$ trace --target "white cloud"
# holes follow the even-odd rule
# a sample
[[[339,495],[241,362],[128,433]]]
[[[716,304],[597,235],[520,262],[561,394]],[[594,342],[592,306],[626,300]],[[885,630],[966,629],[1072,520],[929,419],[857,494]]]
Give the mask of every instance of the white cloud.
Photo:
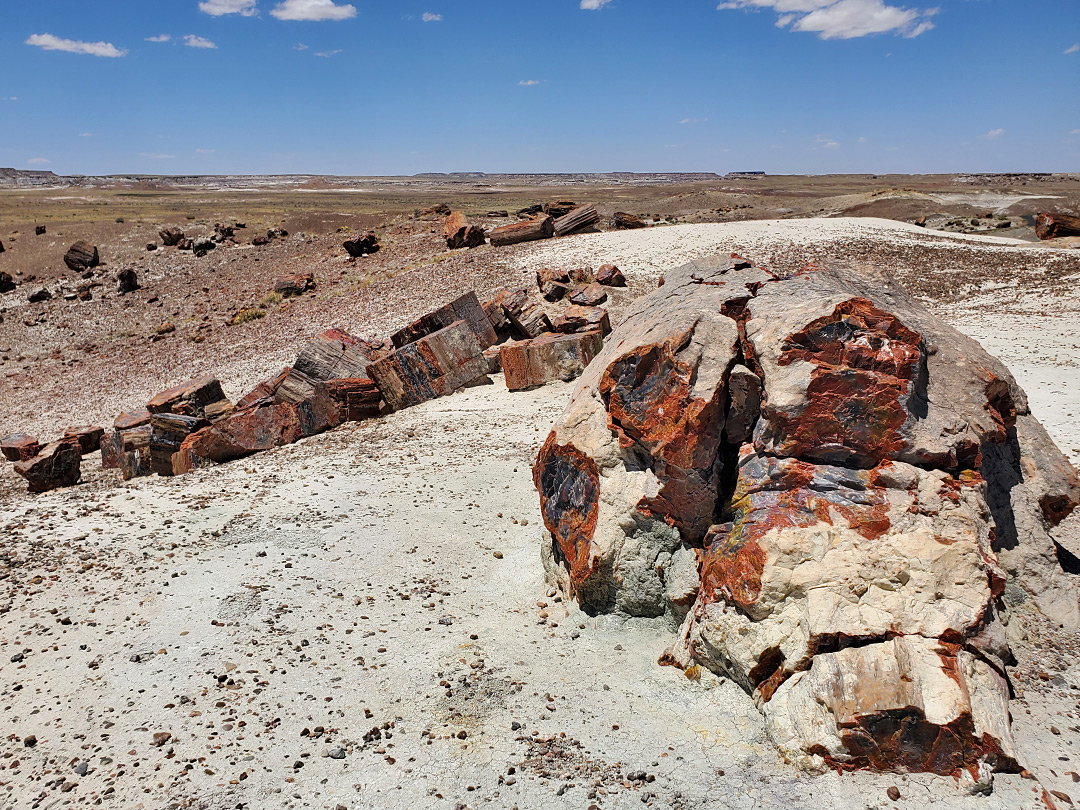
[[[352,18],[356,16],[356,8],[350,4],[338,4],[330,0],[283,0],[271,11],[271,15],[280,20],[297,21],[318,21],[331,20],[338,21]]]
[[[194,151],[199,154],[210,154],[215,152],[215,149],[211,149],[199,148]]]
[[[779,15],[775,25],[794,31],[817,33],[821,39],[848,39],[889,32],[911,38],[918,36],[935,27],[930,19],[940,11],[936,8],[924,9],[910,9],[889,5],[882,0],[729,0],[718,5],[717,10],[750,10],[771,9]]]
[[[15,96],[8,96],[10,97],[5,97],[1,100],[14,102],[19,100],[19,98]]]
[[[293,47],[294,50],[299,51],[303,51],[308,50],[309,46],[303,43],[299,43]]]
[[[184,37],[184,44],[188,47],[203,49],[216,49],[217,45],[210,40],[196,35],[190,34],[185,36]]]
[[[438,22],[443,20],[443,15],[437,13],[425,12],[422,16],[422,22]]]
[[[686,125],[700,123],[705,121],[708,119],[700,118],[695,118],[687,117],[677,121],[681,125]]]
[[[608,4],[612,0],[581,0],[580,4],[580,8],[584,10],[597,10],[601,9]]]
[[[84,132],[79,134],[79,137],[85,137],[83,138],[89,137],[93,137],[93,134],[89,132]]]
[[[60,38],[50,34],[34,34],[27,39],[25,44],[40,47],[46,50],[54,50],[80,54],[84,54],[102,57],[115,58],[125,56],[128,51],[116,48],[113,44],[105,42],[87,42]]]
[[[841,145],[833,139],[823,136],[819,136],[814,140],[821,148],[832,149],[838,148]]]
[[[214,16],[220,16],[230,14],[238,14],[249,17],[257,14],[256,0],[203,0],[199,5],[199,11]]]
[[[992,140],[997,138],[1004,134],[1005,130],[1001,128],[997,128],[991,130],[983,135],[977,136],[981,139],[988,140]]]
[[[857,139],[857,143],[865,143],[867,142],[867,138],[865,136],[861,136]]]
[[[50,159],[39,157],[35,158],[32,158],[27,161],[28,164],[33,165],[46,165],[51,163]]]
[[[137,156],[155,160],[161,160],[174,159],[175,155],[156,153],[139,152]]]
[[[171,41],[171,35],[167,34],[163,34],[159,35],[145,38],[145,41],[153,43],[163,43]]]
[[[1064,51],[1064,54],[1068,55],[1080,52],[1080,43],[1076,43]]]
[[[333,50],[318,52],[314,52],[313,56],[325,58],[330,58],[342,52],[342,49],[337,49]]]
[[[530,79],[523,79],[518,82],[519,86],[535,86],[540,84],[541,82],[540,80]]]
[[[1080,135],[1080,129],[1075,129],[1070,132],[1071,135]]]

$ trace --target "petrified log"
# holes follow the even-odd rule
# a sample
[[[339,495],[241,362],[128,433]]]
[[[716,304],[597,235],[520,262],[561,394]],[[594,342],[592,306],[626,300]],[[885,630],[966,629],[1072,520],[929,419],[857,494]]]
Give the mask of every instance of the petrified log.
[[[542,211],[556,219],[560,217],[564,216],[574,210],[577,206],[575,201],[565,200],[553,201],[543,205]]]
[[[281,384],[289,374],[291,367],[285,367],[279,374],[274,377],[260,382],[250,391],[238,400],[235,406],[235,411],[240,411],[272,404],[277,391]]]
[[[361,234],[356,238],[343,242],[343,246],[350,256],[355,258],[376,253],[380,248],[380,244],[378,236],[372,230]]]
[[[536,272],[537,283],[541,293],[546,300],[553,301],[560,300],[570,289],[570,278],[569,273],[562,269],[542,268]]]
[[[328,395],[337,404],[339,411],[339,422],[358,421],[378,416],[380,412],[381,393],[372,378],[346,378],[329,380],[325,384]]]
[[[1040,213],[1036,218],[1035,225],[1035,231],[1038,238],[1042,240],[1072,236],[1080,236],[1080,217],[1063,214]]]
[[[444,203],[440,203],[421,210],[417,210],[416,214],[418,218],[434,218],[440,216],[447,216],[453,213],[451,207]]]
[[[151,471],[164,476],[171,476],[187,470],[173,462],[184,441],[189,435],[209,426],[209,422],[202,417],[170,413],[154,413],[151,419],[151,433],[149,445]]]
[[[104,433],[104,428],[100,426],[71,426],[66,429],[63,435],[63,440],[73,439],[78,445],[83,455],[89,454],[98,450]]]
[[[560,237],[572,234],[594,225],[600,220],[600,215],[595,206],[590,205],[577,208],[554,221],[554,234]]]
[[[607,290],[598,282],[594,282],[574,292],[570,296],[570,301],[575,304],[580,306],[595,307],[607,300]]]
[[[194,248],[194,241],[190,238],[184,237],[178,242],[176,246],[178,251],[192,251]]]
[[[43,287],[29,295],[27,299],[29,303],[41,303],[52,299],[53,295],[48,289]]]
[[[486,379],[488,366],[474,332],[467,322],[460,320],[443,329],[397,349],[387,357],[370,364],[366,372],[375,382],[388,406],[396,410],[454,392],[462,387]]]
[[[386,355],[384,344],[356,337],[339,328],[332,328],[321,333],[306,344],[292,367],[281,382],[275,385],[274,399],[276,403],[288,402],[298,404],[315,396],[317,384],[334,379],[365,377],[368,364]]]
[[[286,298],[297,296],[315,288],[315,282],[313,273],[308,272],[288,275],[277,280],[274,286],[274,292],[279,294]]]
[[[180,457],[178,464],[190,470],[209,463],[222,463],[258,452],[293,443],[304,436],[297,405],[289,402],[237,412],[211,426],[186,435],[177,451]]]
[[[214,376],[204,375],[167,389],[154,396],[147,404],[147,410],[152,414],[162,414],[169,413],[211,419],[219,417],[231,410],[232,406],[222,390],[220,382]]]
[[[119,271],[117,278],[118,288],[118,293],[122,295],[132,292],[139,289],[139,285],[136,270],[129,268]]]
[[[169,247],[178,245],[181,240],[185,238],[184,232],[180,228],[173,226],[162,228],[159,232],[159,237],[164,245]]]
[[[482,304],[482,308],[487,316],[496,335],[496,340],[508,334],[512,326],[502,305],[493,300]]]
[[[667,284],[636,303],[581,378],[569,405],[542,447],[533,472],[550,540],[543,548],[547,575],[589,611],[684,617],[677,641],[661,660],[681,666],[698,663],[730,678],[755,698],[775,742],[790,760],[809,770],[863,768],[981,774],[1018,769],[1009,724],[1006,666],[1011,657],[998,614],[1008,579],[1050,617],[1073,628],[1079,624],[1077,591],[1062,570],[1048,529],[1080,503],[1080,480],[1029,411],[1025,396],[1001,362],[930,314],[885,275],[869,270],[808,268],[782,279],[735,257],[694,263],[667,274]]]
[[[639,217],[625,212],[615,212],[612,216],[609,224],[612,229],[635,229],[647,227],[647,223]]]
[[[551,324],[539,301],[526,288],[519,288],[512,290],[502,290],[496,295],[495,302],[501,306],[514,327],[523,337],[527,339],[536,337],[545,332],[551,331]]]
[[[151,414],[150,410],[144,408],[129,412],[122,412],[114,421],[113,428],[118,431],[124,431],[150,424]]]
[[[542,239],[551,238],[554,234],[554,219],[543,213],[535,219],[520,222],[495,228],[489,234],[490,241],[493,246],[498,247]]]
[[[598,307],[589,307],[570,305],[551,321],[555,331],[566,334],[593,331],[600,331],[604,336],[611,331],[609,316],[605,309]]]
[[[482,349],[492,345],[498,340],[489,318],[474,292],[470,291],[436,310],[425,315],[408,326],[394,333],[390,338],[395,348],[399,348],[444,328],[459,320],[467,321]]]
[[[57,442],[50,443],[29,459],[17,461],[14,465],[15,472],[27,480],[30,492],[37,493],[76,484],[81,476],[81,460],[82,454],[76,441],[63,439]]]
[[[570,381],[581,375],[585,368],[599,352],[603,345],[603,340],[600,330],[577,334],[559,334],[549,333],[533,339],[505,344],[500,348],[500,362],[508,389],[512,391],[535,387],[559,380]]]
[[[478,226],[470,225],[464,213],[460,211],[454,211],[447,217],[444,226],[444,235],[448,249],[471,248],[476,247],[484,244],[486,235],[484,229]]]
[[[80,240],[71,246],[64,257],[64,261],[68,268],[75,272],[81,272],[98,266],[100,262],[97,247],[85,241]]]
[[[149,423],[149,414],[147,414],[147,423],[121,429],[116,429],[104,435],[100,442],[102,469],[124,469],[126,457],[131,454],[139,454],[138,451],[146,450],[145,457],[149,459],[148,449],[153,429]],[[140,465],[134,464],[132,470],[141,469]]]
[[[515,215],[520,218],[532,218],[538,214],[544,213],[544,204],[532,204],[516,211]]]
[[[36,438],[24,433],[18,433],[6,436],[0,439],[0,451],[7,460],[15,462],[28,460],[36,456],[42,447]]]
[[[600,267],[597,273],[596,280],[601,285],[616,287],[626,287],[626,280],[624,275],[620,269],[615,265],[611,264],[605,264]]]
[[[123,453],[120,464],[121,473],[124,480],[131,480],[132,478],[148,476],[153,473],[151,462],[151,452],[149,446],[145,446]]]
[[[12,292],[16,287],[13,277],[9,273],[0,271],[0,293]]]

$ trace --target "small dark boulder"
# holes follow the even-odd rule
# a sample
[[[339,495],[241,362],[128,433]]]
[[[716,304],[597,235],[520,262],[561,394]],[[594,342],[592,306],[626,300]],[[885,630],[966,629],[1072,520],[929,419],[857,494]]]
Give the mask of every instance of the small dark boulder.
[[[373,232],[369,231],[363,233],[355,239],[347,240],[342,244],[351,257],[358,257],[372,254],[378,251],[380,247],[378,236]]]
[[[139,289],[139,285],[136,270],[127,268],[120,271],[117,276],[118,284],[118,291],[121,295],[129,293]]]
[[[64,261],[68,268],[75,272],[82,272],[98,266],[100,261],[97,247],[85,241],[80,240],[71,246],[65,256]]]

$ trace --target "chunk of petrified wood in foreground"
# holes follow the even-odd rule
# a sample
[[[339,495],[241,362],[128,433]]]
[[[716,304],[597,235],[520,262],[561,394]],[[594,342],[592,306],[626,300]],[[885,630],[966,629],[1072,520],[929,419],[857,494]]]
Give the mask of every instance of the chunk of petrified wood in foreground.
[[[475,293],[470,291],[445,305],[423,316],[392,335],[391,340],[395,348],[399,348],[446,327],[459,320],[466,321],[474,333],[482,349],[493,345],[497,339],[491,320],[480,303]]]
[[[220,382],[214,376],[204,375],[167,389],[154,396],[147,404],[147,410],[152,414],[171,413],[209,419],[218,418],[231,410],[232,406],[222,390]]]
[[[443,329],[397,349],[388,356],[369,365],[366,373],[375,381],[388,407],[396,410],[454,392],[464,386],[486,378],[488,365],[473,331],[467,322],[460,320]]]
[[[568,334],[599,330],[604,336],[611,331],[610,321],[607,311],[600,307],[569,305],[551,322],[555,331]]]
[[[1080,217],[1063,214],[1039,213],[1036,219],[1035,231],[1038,238],[1044,240],[1062,237],[1075,236],[1080,236]]]
[[[533,339],[502,345],[500,352],[500,360],[508,389],[513,391],[535,387],[558,380],[569,381],[578,377],[603,347],[603,339],[599,330],[578,334],[559,334],[549,333]]]
[[[555,232],[553,218],[545,214],[534,219],[495,228],[489,234],[489,238],[492,245],[498,247],[542,239],[551,238]]]
[[[206,419],[194,416],[168,413],[153,414],[151,421],[152,430],[149,444],[151,469],[160,475],[171,476],[181,472],[174,465],[174,459],[185,439],[191,434],[209,425]]]

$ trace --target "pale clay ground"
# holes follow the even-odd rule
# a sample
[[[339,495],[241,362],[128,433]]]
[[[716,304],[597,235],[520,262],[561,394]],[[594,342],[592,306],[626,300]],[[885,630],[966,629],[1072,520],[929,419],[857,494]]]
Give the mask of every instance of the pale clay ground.
[[[550,597],[538,560],[542,525],[529,470],[537,448],[570,394],[570,383],[510,395],[497,375],[493,384],[179,479],[148,478],[113,486],[92,456],[84,466],[87,486],[19,499],[0,512],[5,554],[20,560],[0,586],[0,808],[108,807],[311,808],[630,808],[886,807],[891,784],[912,807],[1042,808],[1041,787],[1072,793],[1079,732],[1076,717],[1080,669],[1072,660],[1045,662],[1026,640],[1053,632],[1022,607],[1008,629],[1022,667],[1050,667],[1056,674],[1047,689],[1019,688],[1011,709],[1021,757],[1039,781],[998,775],[991,797],[966,797],[951,779],[925,775],[802,776],[778,759],[752,701],[734,685],[706,674],[698,684],[655,662],[673,634],[668,625],[587,618]],[[580,237],[537,246],[529,262],[595,256],[656,272],[717,250],[751,250],[775,239],[839,238],[860,226],[894,239],[910,238],[904,225],[826,221],[672,227]],[[957,311],[954,322],[1008,362],[1055,440],[1078,459],[1075,321],[993,316]],[[365,742],[364,734],[387,722],[392,736]],[[239,392],[249,382],[236,375],[226,389]],[[321,726],[328,731],[318,740],[300,733]],[[655,781],[623,781],[639,769]],[[173,735],[155,747],[158,731]]]

